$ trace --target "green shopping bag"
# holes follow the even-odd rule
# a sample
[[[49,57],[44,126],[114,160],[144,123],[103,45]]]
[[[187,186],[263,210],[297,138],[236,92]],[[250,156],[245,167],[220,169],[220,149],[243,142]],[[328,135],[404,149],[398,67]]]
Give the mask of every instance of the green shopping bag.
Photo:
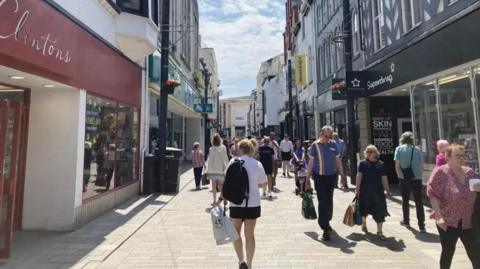
[[[307,192],[303,194],[302,207],[302,216],[306,219],[317,219],[317,215],[312,198],[312,194]]]

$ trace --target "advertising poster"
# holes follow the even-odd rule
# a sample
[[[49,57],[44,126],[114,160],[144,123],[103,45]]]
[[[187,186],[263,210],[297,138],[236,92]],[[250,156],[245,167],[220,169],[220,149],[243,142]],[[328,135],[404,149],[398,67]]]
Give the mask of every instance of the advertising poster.
[[[380,152],[380,154],[385,155],[394,154],[395,146],[393,140],[393,120],[391,116],[387,115],[374,115],[372,118],[372,128],[373,144],[377,147]]]

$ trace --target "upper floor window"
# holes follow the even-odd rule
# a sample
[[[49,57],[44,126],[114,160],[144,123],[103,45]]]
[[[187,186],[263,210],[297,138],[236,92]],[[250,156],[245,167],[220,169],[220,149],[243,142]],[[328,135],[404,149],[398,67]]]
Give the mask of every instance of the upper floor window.
[[[372,9],[373,27],[374,47],[375,51],[379,50],[385,46],[384,20],[383,11],[383,0],[372,0],[372,6],[371,4]]]
[[[359,52],[360,51],[359,34],[359,18],[357,10],[354,10],[352,13],[352,39],[353,51],[355,54]]]
[[[454,3],[458,1],[459,0],[448,0],[448,3],[449,5]]]
[[[404,33],[406,33],[419,24],[420,24],[421,20],[420,4],[419,1],[415,0],[402,0],[402,7],[403,21],[403,25]]]
[[[149,16],[148,9],[148,1],[146,0],[117,0],[116,2],[119,7],[124,11],[138,15],[147,17]]]

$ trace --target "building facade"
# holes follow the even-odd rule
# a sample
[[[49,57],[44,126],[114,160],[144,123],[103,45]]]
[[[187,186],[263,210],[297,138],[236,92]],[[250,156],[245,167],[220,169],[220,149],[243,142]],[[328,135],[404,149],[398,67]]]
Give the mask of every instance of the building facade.
[[[414,132],[417,144],[422,150],[425,162],[425,180],[434,167],[436,151],[436,140],[445,139],[452,143],[459,143],[465,145],[467,152],[467,164],[479,172],[479,134],[480,130],[478,101],[479,97],[480,50],[475,45],[480,37],[478,27],[480,20],[480,1],[454,1],[450,0],[418,1],[403,1],[377,0],[375,1],[361,1],[363,7],[361,19],[365,52],[365,68],[368,116],[367,121],[370,141],[376,144],[387,157],[391,158],[400,134],[409,130]]]
[[[204,132],[205,124],[201,112],[195,111],[195,104],[202,103],[204,83],[202,77],[199,58],[200,50],[199,21],[198,4],[196,0],[182,0],[178,1],[171,1],[170,12],[170,35],[171,47],[169,61],[169,77],[181,81],[181,85],[175,89],[174,93],[168,96],[167,133],[167,146],[182,149],[184,159],[188,158],[194,140],[204,144]],[[159,49],[149,58],[149,91],[147,104],[149,113],[147,117],[149,126],[148,137],[149,145],[147,153],[153,153],[159,144],[157,140],[158,136],[158,117],[160,104],[159,100],[160,94],[160,81],[161,57]]]
[[[245,138],[249,134],[247,133],[248,127],[248,114],[250,106],[252,103],[252,99],[248,96],[246,97],[239,97],[224,99],[220,99],[220,112],[221,118],[220,122],[223,129],[221,133],[225,138],[233,139],[235,137],[241,138]]]
[[[1,113],[0,128],[0,161],[7,165],[2,172],[0,199],[3,203],[1,223],[4,230],[1,235],[0,257],[5,259],[9,255],[12,236],[16,229],[66,231],[72,230],[132,196],[138,194],[141,175],[141,160],[140,153],[144,147],[141,117],[145,94],[145,57],[155,49],[159,30],[149,5],[135,6],[133,1],[75,1],[71,0],[45,1],[24,0],[20,1],[1,1],[0,6],[0,106]]]

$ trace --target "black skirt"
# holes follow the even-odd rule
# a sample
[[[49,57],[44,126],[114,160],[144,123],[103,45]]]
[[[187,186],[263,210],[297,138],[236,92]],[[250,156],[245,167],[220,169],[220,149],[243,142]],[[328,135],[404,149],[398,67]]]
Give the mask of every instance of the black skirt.
[[[257,207],[231,207],[229,208],[230,214],[230,218],[235,219],[243,219],[241,220],[248,219],[256,219],[260,217],[261,215],[261,207],[259,206]]]
[[[290,161],[292,157],[291,152],[281,152],[281,155],[282,161]]]

